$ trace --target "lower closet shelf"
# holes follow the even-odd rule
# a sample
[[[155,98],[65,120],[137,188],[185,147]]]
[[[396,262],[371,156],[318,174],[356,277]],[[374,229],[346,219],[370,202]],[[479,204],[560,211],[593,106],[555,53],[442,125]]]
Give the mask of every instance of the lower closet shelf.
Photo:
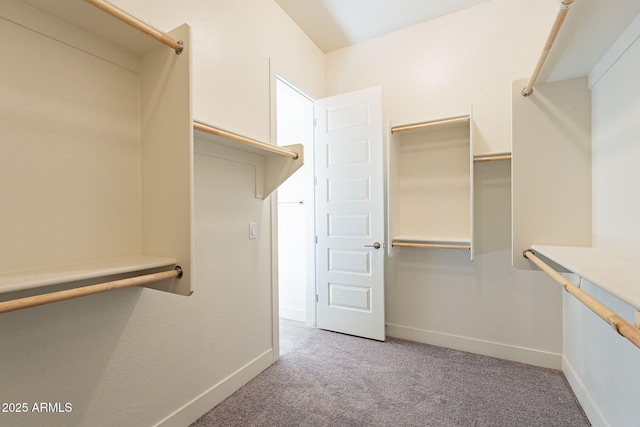
[[[599,247],[581,247],[538,245],[533,244],[532,248],[536,252],[583,278],[621,300],[635,309],[640,311],[640,290],[638,286],[640,279],[640,261],[631,257],[627,258]]]
[[[164,267],[173,267],[178,263],[176,259],[148,256],[135,256],[114,258],[78,264],[39,269],[0,273],[0,294],[64,283],[135,272]]]

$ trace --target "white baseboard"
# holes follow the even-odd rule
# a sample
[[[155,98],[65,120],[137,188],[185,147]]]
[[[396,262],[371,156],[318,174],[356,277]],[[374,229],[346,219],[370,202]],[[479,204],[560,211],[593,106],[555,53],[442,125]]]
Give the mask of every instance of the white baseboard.
[[[168,427],[181,427],[188,426],[247,383],[272,364],[275,360],[273,349],[270,349],[229,376],[160,422],[155,426]]]
[[[279,317],[286,319],[300,322],[304,323],[306,319],[305,312],[304,310],[297,309],[285,307],[280,306],[279,311]]]
[[[562,370],[579,402],[593,427],[608,427],[608,424],[602,415],[585,386],[567,359],[563,356],[562,361]]]
[[[560,370],[562,367],[562,355],[560,354],[476,339],[467,337],[453,335],[392,324],[386,324],[386,333],[388,336],[443,347],[514,361],[542,367]]]

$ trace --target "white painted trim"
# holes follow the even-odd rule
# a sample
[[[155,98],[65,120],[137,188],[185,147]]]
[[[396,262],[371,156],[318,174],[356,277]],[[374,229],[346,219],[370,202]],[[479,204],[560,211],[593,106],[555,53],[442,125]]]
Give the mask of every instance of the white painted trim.
[[[183,427],[191,424],[214,407],[232,394],[274,363],[278,351],[274,352],[272,348],[261,355],[218,383],[208,390],[167,417],[163,420],[156,424],[156,426],[167,427]]]
[[[279,315],[280,311],[279,304],[279,280],[278,257],[278,197],[277,191],[272,194],[270,207],[271,217],[270,233],[271,243],[271,289],[272,301],[271,308],[272,330],[272,348],[277,350],[274,353],[274,362],[279,359],[280,349],[280,322]]]
[[[306,312],[303,310],[287,307],[280,307],[279,310],[280,317],[286,319],[304,323],[306,322]]]
[[[467,337],[448,334],[393,324],[386,324],[386,330],[387,336],[468,352],[519,362],[542,367],[560,370],[562,366],[562,355],[555,353],[528,348],[499,343]]]
[[[592,89],[606,74],[624,54],[640,37],[640,15],[638,15],[619,37],[588,74],[588,83],[589,89]]]
[[[604,418],[592,398],[587,389],[567,359],[563,355],[562,360],[562,370],[566,378],[578,400],[593,427],[608,427],[609,425]]]

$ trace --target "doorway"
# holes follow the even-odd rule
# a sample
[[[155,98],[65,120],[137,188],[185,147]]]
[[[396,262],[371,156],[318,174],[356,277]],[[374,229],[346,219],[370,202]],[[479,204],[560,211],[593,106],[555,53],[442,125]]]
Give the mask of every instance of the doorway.
[[[307,96],[284,79],[276,75],[275,93],[276,131],[278,144],[304,144],[305,164],[278,189],[278,314],[283,326],[295,321],[298,326],[314,327],[380,340],[385,340],[384,297],[384,171],[381,101],[381,88],[375,87],[315,100]],[[280,328],[280,342],[287,340],[287,332]]]
[[[280,342],[281,352],[305,335],[306,331],[315,325],[315,306],[313,296],[315,292],[315,211],[314,188],[314,100],[298,89],[284,78],[276,76],[276,126],[278,145],[303,144],[305,155],[304,165],[284,183],[279,188],[277,193],[278,229],[278,284],[279,314],[281,327]]]

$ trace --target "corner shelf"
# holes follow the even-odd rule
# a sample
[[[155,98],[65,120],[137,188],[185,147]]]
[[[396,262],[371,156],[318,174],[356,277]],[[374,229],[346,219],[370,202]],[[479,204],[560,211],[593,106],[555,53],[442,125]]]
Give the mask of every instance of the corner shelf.
[[[464,249],[470,250],[470,258],[473,259],[473,171],[471,114],[418,123],[390,127],[388,150],[389,237],[389,255],[395,254],[400,247],[419,248]]]
[[[85,1],[3,0],[0,23],[0,30],[9,41],[7,55],[12,59],[3,65],[4,77],[0,83],[5,107],[0,106],[0,132],[3,136],[3,156],[13,159],[0,169],[1,198],[6,201],[0,213],[0,234],[3,240],[0,249],[0,294],[100,277],[179,265],[184,269],[182,279],[168,279],[144,286],[182,295],[190,295],[193,240],[193,138],[191,100],[191,75],[190,28],[185,24],[167,33],[168,37],[183,42],[184,48],[180,54]]]
[[[200,121],[194,121],[195,139],[201,141],[215,144],[221,148],[211,147],[209,143],[205,146],[198,145],[196,151],[201,154],[219,156],[232,159],[236,157],[238,153],[231,153],[227,149],[254,154],[252,156],[243,156],[245,160],[256,166],[256,187],[255,198],[265,199],[304,164],[304,149],[302,144],[297,144],[285,146],[277,146],[249,138],[206,124]]]

